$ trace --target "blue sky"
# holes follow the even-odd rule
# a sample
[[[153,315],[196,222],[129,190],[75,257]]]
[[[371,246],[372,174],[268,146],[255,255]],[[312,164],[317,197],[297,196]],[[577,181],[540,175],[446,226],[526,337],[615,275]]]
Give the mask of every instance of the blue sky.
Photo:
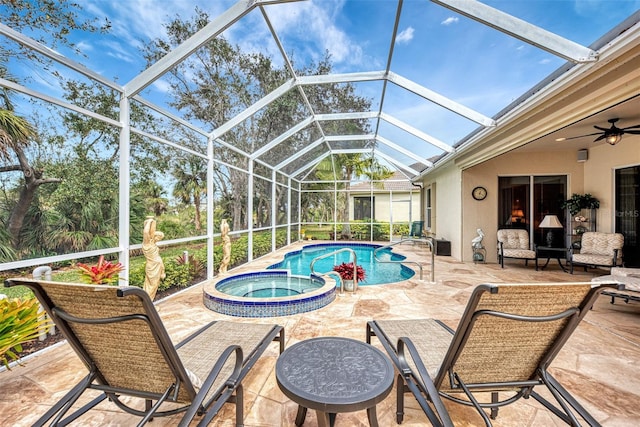
[[[393,72],[491,117],[566,61],[425,0],[405,0],[391,67]],[[265,9],[286,50],[298,65],[320,59],[326,49],[331,53],[336,72],[377,71],[386,67],[397,4],[396,0],[309,0],[303,2],[269,6]],[[144,63],[138,50],[141,44],[164,35],[164,24],[171,17],[191,18],[196,5],[214,18],[235,2],[228,0],[126,0],[83,0],[85,16],[109,19],[113,26],[110,36],[74,34],[73,38],[87,57],[71,56],[74,60],[124,85],[143,69]],[[485,0],[489,5],[581,44],[588,45],[640,8],[640,0]],[[393,86],[385,98],[384,111],[452,145],[478,125]],[[258,51],[271,55],[277,64],[283,62],[277,47],[270,37],[261,14],[255,10],[224,33],[224,37],[250,51]],[[400,133],[384,124],[387,138],[401,141],[425,157],[441,153]],[[379,107],[379,84],[357,84],[358,91],[374,99],[373,108]],[[159,80],[148,92],[155,102],[161,103],[166,86]],[[43,87],[51,82],[44,77]],[[66,49],[62,53],[72,55]]]

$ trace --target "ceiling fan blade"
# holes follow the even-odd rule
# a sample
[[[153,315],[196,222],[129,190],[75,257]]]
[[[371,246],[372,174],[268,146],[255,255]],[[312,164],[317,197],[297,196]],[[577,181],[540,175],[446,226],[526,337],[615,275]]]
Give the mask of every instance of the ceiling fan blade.
[[[613,128],[605,128],[595,125],[594,124],[594,128],[598,129],[602,131],[609,131]]]
[[[624,131],[628,130],[629,129],[640,129],[640,124],[636,125],[623,128],[621,129]]]
[[[629,134],[640,135],[640,129],[636,130],[625,130],[624,132],[625,134]]]
[[[607,135],[603,134],[601,135],[593,141],[596,142],[606,138],[606,136]]]
[[[601,132],[596,132],[598,133],[594,133],[583,135],[571,137],[568,137],[561,140],[562,141],[570,140],[575,139],[591,136],[597,135],[601,135]]]

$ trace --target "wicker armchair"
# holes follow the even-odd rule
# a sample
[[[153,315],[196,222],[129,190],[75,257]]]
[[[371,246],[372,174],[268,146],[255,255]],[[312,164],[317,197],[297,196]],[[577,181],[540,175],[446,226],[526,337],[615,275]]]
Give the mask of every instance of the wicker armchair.
[[[503,229],[497,231],[498,247],[498,259],[503,269],[504,267],[504,258],[525,259],[525,264],[526,266],[529,260],[535,260],[535,269],[538,270],[537,255],[535,250],[531,250],[530,245],[529,235],[527,231],[522,229]]]
[[[621,263],[622,256],[621,251],[624,244],[624,236],[619,233],[589,232],[585,232],[581,237],[580,253],[573,254],[573,248],[570,249],[569,261],[571,274],[573,275],[574,265],[583,265],[586,272],[588,267],[614,267]]]

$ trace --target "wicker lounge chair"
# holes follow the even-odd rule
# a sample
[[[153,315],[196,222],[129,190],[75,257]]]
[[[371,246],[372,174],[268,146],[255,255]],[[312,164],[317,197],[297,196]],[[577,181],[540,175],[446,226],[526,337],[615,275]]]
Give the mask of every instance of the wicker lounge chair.
[[[198,425],[207,425],[226,402],[236,403],[236,425],[243,425],[243,393],[242,380],[272,341],[279,341],[281,353],[284,346],[284,331],[281,326],[232,322],[213,322],[203,327],[176,346],[172,342],[149,296],[141,288],[86,285],[16,279],[6,281],[6,286],[24,285],[32,289],[44,308],[89,370],[89,374],[84,378],[33,425],[40,426],[51,420],[51,425],[63,425],[74,420],[107,398],[124,411],[143,417],[138,425],[142,425],[154,417],[185,413],[179,426],[188,425],[196,415],[203,415]],[[100,390],[100,395],[71,414],[66,414],[87,389]]]
[[[453,426],[441,397],[476,408],[488,427],[492,422],[483,409],[490,409],[491,418],[496,418],[499,407],[512,403],[522,397],[533,397],[565,422],[574,426],[580,425],[574,411],[591,426],[600,425],[546,370],[604,288],[617,287],[612,283],[567,283],[563,284],[481,285],[474,289],[456,332],[434,319],[414,320],[374,320],[367,323],[367,342],[371,342],[371,336],[377,336],[399,371],[397,389],[397,422],[402,423],[404,408],[404,393],[412,392],[434,426]],[[536,386],[544,385],[558,403],[553,403],[536,392]],[[491,401],[480,403],[474,395],[477,391],[491,393]]]

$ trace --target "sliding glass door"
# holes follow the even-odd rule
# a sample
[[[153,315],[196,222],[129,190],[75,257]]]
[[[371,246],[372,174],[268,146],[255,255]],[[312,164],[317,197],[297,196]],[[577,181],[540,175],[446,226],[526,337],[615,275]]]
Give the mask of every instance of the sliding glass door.
[[[509,228],[520,228],[528,230],[532,242],[536,244],[543,244],[547,230],[541,230],[538,226],[546,215],[557,215],[560,224],[565,224],[565,213],[561,207],[563,202],[567,199],[567,177],[563,175],[556,175],[552,176],[519,176],[499,177],[499,196],[498,229]],[[564,230],[557,230],[557,240],[563,242]]]
[[[640,166],[635,166],[615,170],[615,231],[624,235],[625,239],[625,244],[623,250],[623,262],[626,267],[640,267],[640,245],[638,233],[640,232]]]

